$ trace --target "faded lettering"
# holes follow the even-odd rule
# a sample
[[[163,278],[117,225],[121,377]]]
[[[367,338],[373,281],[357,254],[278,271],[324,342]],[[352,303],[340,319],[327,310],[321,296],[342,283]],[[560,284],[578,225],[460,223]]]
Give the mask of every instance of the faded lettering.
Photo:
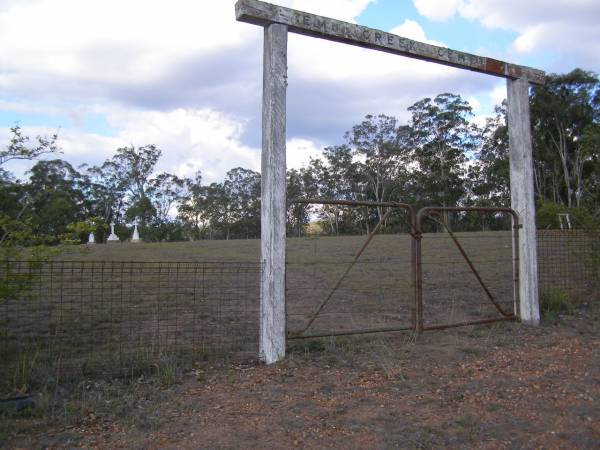
[[[394,35],[390,34],[388,34],[387,39],[387,43],[389,46],[393,46],[394,45],[395,37]]]
[[[375,32],[375,41],[376,43],[380,43],[381,45],[382,41],[382,34],[378,32]]]
[[[314,20],[313,27],[317,29],[325,31],[326,29],[326,21],[324,20],[319,20],[319,18],[315,17]]]

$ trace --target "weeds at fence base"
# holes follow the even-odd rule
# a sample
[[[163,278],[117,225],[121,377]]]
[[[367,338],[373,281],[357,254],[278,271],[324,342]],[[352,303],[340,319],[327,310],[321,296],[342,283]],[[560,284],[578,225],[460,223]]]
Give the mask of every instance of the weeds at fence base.
[[[573,314],[576,304],[576,303],[567,293],[560,289],[551,287],[545,290],[542,294],[540,300],[540,312],[544,318],[550,321],[556,321],[558,314]]]
[[[61,367],[60,360],[48,360],[43,353],[43,349],[33,348],[23,355],[19,370],[11,381],[13,392],[17,392],[15,386],[31,395],[34,405],[27,408],[0,408],[0,448],[10,436],[31,431],[33,427],[50,425],[68,427],[110,415],[126,419],[139,429],[149,431],[158,429],[160,422],[158,416],[138,413],[137,402],[161,396],[182,380],[186,373],[196,373],[204,375],[203,367],[225,365],[227,360],[215,361],[214,357],[223,353],[215,351],[199,351],[195,357],[190,356],[190,351],[155,354],[149,351],[132,352],[127,360],[120,360],[109,355],[97,354],[97,360],[90,360],[76,368],[72,366]],[[205,376],[197,376],[197,381],[202,382]],[[112,363],[112,371],[106,367]]]

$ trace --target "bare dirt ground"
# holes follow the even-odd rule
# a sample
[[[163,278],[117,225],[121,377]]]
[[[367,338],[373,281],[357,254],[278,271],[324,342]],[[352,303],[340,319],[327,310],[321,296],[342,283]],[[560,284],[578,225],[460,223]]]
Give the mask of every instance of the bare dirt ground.
[[[574,312],[534,327],[506,323],[426,333],[419,337],[400,333],[367,337],[337,338],[290,342],[288,357],[283,362],[269,367],[250,362],[219,367],[200,366],[175,376],[174,381],[159,375],[109,383],[88,381],[65,393],[64,403],[41,416],[35,413],[1,417],[5,448],[363,448],[600,448],[600,305],[596,302],[583,303]]]

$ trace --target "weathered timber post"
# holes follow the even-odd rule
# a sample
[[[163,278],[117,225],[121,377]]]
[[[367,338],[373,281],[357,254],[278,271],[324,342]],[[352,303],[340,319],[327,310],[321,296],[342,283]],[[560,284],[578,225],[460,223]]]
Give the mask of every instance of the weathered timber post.
[[[529,96],[529,81],[523,77],[516,79],[507,79],[507,100],[508,106],[507,117],[508,121],[511,199],[511,206],[519,215],[522,229],[519,233],[519,313],[521,320],[526,323],[535,325],[539,324],[538,273],[535,216],[535,205],[533,175],[533,166]]]
[[[262,266],[260,311],[261,317],[259,351],[261,360],[269,365],[285,357],[286,343],[285,265],[286,227],[286,98],[287,76],[287,40],[288,26],[280,24],[273,23],[265,25],[264,30],[262,137],[261,179],[261,258]]]

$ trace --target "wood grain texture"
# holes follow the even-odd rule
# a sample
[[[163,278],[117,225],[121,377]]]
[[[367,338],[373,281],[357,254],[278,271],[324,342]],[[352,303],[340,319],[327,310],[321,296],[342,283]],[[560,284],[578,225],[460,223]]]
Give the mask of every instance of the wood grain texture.
[[[508,123],[510,156],[511,207],[518,213],[522,227],[519,234],[519,314],[522,321],[531,324],[538,324],[540,320],[538,290],[538,270],[536,236],[534,187],[533,178],[533,166],[530,113],[529,104],[528,83],[527,79],[507,80]]]
[[[291,32],[400,55],[473,71],[511,79],[526,78],[529,82],[537,84],[544,84],[546,75],[543,71],[490,58],[476,55],[416,41],[387,32],[279,6],[257,0],[239,0],[235,6],[237,20],[263,26],[273,23],[285,24]]]
[[[279,24],[265,25],[264,39],[263,88],[261,183],[261,259],[262,263],[261,292],[261,317],[259,351],[261,359],[268,364],[274,363],[285,357],[286,337],[285,275],[286,221],[286,99],[287,77],[287,26]]]

